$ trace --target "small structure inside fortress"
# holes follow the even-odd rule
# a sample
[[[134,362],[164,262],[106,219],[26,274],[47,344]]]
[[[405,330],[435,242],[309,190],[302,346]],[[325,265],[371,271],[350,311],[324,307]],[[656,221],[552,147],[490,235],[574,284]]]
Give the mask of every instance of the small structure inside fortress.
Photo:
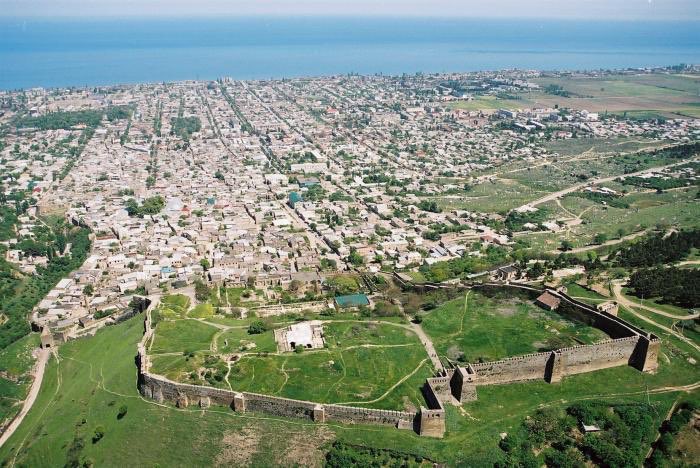
[[[305,349],[318,349],[324,347],[323,324],[319,321],[308,321],[294,324],[288,327],[275,330],[275,340],[280,352],[289,352],[294,351],[297,347],[301,347]]]

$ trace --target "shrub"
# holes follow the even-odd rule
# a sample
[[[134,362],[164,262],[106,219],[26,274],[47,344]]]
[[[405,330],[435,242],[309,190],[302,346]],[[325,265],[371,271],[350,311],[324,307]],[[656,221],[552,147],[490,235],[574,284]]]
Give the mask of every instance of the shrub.
[[[261,334],[268,330],[268,326],[265,322],[261,320],[258,320],[253,322],[249,325],[248,332],[250,334]]]
[[[95,429],[92,439],[92,443],[94,444],[98,442],[103,438],[105,434],[105,430],[103,426],[97,426]]]
[[[120,405],[119,411],[117,415],[117,419],[120,420],[127,414],[128,409],[126,405],[122,405],[121,407]]]

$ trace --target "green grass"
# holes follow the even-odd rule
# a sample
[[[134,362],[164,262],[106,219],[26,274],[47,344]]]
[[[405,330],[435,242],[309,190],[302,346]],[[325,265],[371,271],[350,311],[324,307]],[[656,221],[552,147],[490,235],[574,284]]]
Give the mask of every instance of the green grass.
[[[547,194],[547,191],[531,187],[512,179],[500,179],[492,182],[484,182],[473,186],[471,190],[460,195],[452,195],[444,197],[428,197],[429,201],[434,199],[443,210],[462,209],[480,212],[504,212],[522,205]]]
[[[181,353],[185,351],[193,351],[208,350],[213,337],[218,330],[217,328],[199,321],[191,320],[164,321],[159,322],[156,328],[153,342],[149,352],[156,354],[159,353]]]
[[[242,351],[257,352],[276,352],[277,348],[272,329],[261,334],[247,334],[247,328],[232,328],[219,335],[217,339],[217,348],[219,353],[233,353]]]
[[[415,370],[422,360],[427,358],[421,343],[400,347],[335,349],[308,351],[263,357],[245,356],[233,366],[229,379],[232,389],[269,394],[290,398],[330,403],[350,403],[360,405],[374,406],[372,401],[381,397],[395,384]],[[397,409],[404,409],[404,396],[415,397],[424,380],[407,395],[392,392],[381,400],[382,406]],[[413,405],[421,403],[414,400]],[[427,362],[422,365],[429,367]]]
[[[473,290],[468,297],[466,312],[464,298],[454,300],[444,304],[432,311],[424,317],[422,327],[433,340],[439,354],[454,360],[463,352],[466,362],[489,361],[534,352],[545,349],[552,349],[584,343],[592,343],[608,337],[603,332],[588,326],[570,321],[555,313],[541,309],[529,301],[516,298],[504,299],[489,298]]]
[[[415,344],[417,341],[417,336],[412,331],[399,327],[386,324],[382,324],[355,322],[345,323],[341,322],[331,323],[324,324],[324,330],[325,340],[328,346],[332,348],[346,348],[352,346],[357,346],[366,344],[377,345],[388,345]]]
[[[681,392],[653,393],[653,389],[674,385],[684,385],[698,380],[698,370],[687,361],[689,347],[659,332],[663,340],[659,372],[655,375],[643,374],[629,367],[615,368],[566,378],[559,384],[540,382],[478,387],[479,400],[464,405],[465,414],[448,406],[448,431],[444,440],[422,438],[408,431],[372,426],[317,425],[306,421],[232,412],[229,408],[213,407],[205,411],[195,407],[182,410],[140,398],[136,389],[135,347],[143,332],[142,316],[100,331],[95,336],[68,343],[60,347],[61,361],[50,360],[38,400],[19,429],[0,450],[0,460],[10,463],[18,449],[17,466],[63,466],[69,461],[67,455],[73,439],[83,437],[84,445],[78,456],[80,462],[89,459],[97,466],[196,466],[222,464],[270,466],[294,464],[283,455],[299,449],[322,457],[323,444],[334,438],[345,442],[418,454],[449,465],[492,466],[500,454],[498,444],[501,432],[512,432],[530,414],[542,406],[564,407],[583,399],[600,399],[617,403],[650,401],[659,404],[659,413],[664,414]],[[419,396],[416,389],[423,376],[416,375],[394,391],[399,394]],[[99,443],[91,444],[90,439],[96,425],[104,426],[106,435]],[[116,414],[121,404],[129,406],[126,417],[118,421]],[[228,452],[247,455],[244,459],[223,457]],[[657,332],[651,325],[644,327]]]
[[[189,308],[190,303],[190,299],[186,296],[181,294],[177,294],[173,295],[166,295],[161,298],[161,303],[169,309],[182,316],[184,316]]]
[[[30,370],[34,362],[34,358],[32,356],[32,352],[38,347],[40,342],[38,333],[33,333],[23,337],[0,351],[0,371],[4,371],[16,377],[20,376]]]
[[[566,283],[567,293],[570,296],[580,299],[593,304],[597,304],[601,302],[610,300],[612,299],[603,296],[595,292],[596,291],[589,290],[575,283]]]
[[[187,375],[201,366],[203,362],[203,355],[197,352],[193,358],[182,354],[155,356],[151,356],[151,365],[150,372],[164,376],[169,379],[177,381],[182,381],[187,382]]]
[[[39,334],[32,333],[16,341],[0,351],[0,370],[6,373],[8,378],[0,377],[0,422],[12,417],[19,412],[21,401],[26,397],[31,379],[29,373],[34,363],[32,352],[39,346]]]
[[[196,306],[187,313],[187,316],[191,318],[211,318],[214,314],[214,309],[212,304],[208,303],[203,303]]]

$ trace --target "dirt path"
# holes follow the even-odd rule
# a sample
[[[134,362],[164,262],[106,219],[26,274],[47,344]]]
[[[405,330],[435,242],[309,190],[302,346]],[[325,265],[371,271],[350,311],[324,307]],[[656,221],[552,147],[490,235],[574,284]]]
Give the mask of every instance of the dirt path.
[[[425,363],[428,359],[423,359],[412,372],[408,374],[398,381],[383,394],[379,397],[373,400],[365,401],[354,401],[335,403],[333,403],[337,405],[360,404],[365,404],[374,403],[380,401],[390,394],[393,390],[415,374]]]
[[[598,184],[612,181],[622,175],[618,174],[618,175],[592,179],[588,181],[571,186],[567,188],[547,195],[524,205],[520,208],[530,207],[534,207],[541,204],[558,199],[569,193],[574,192],[586,186]],[[653,167],[632,173],[628,174],[622,174],[626,177],[637,176],[650,172],[685,164],[697,160],[694,158],[663,166]]]
[[[698,352],[700,352],[700,347],[693,341],[672,329],[662,325],[646,316],[639,313],[633,309],[638,306],[627,299],[614,287],[617,286],[621,287],[620,283],[613,283],[613,291],[616,299],[621,304],[626,306],[628,311],[636,317],[663,330],[684,342],[690,346]]]
[[[641,304],[635,303],[622,293],[622,284],[616,281],[613,285],[613,292],[618,303],[630,307],[646,310],[659,315],[678,320],[691,320],[700,316],[700,312],[698,312],[681,316],[669,313],[660,309]]]
[[[0,448],[9,439],[22,422],[32,407],[38,395],[43,378],[46,365],[50,355],[50,351],[46,349],[41,349],[36,363],[32,373],[34,378],[27,396],[24,401],[22,408],[0,437]]]
[[[602,247],[615,245],[626,241],[631,240],[644,235],[648,233],[650,229],[640,231],[624,236],[621,238],[609,240],[601,244],[597,244],[580,247],[567,251],[567,253],[579,253],[597,249]],[[561,253],[561,251],[557,249],[549,251],[550,253],[555,254]],[[579,217],[584,213],[582,212]]]

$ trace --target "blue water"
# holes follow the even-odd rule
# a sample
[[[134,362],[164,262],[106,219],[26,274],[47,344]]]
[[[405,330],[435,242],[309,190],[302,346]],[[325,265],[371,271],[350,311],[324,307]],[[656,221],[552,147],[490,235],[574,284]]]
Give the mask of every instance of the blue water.
[[[559,70],[661,66],[682,63],[700,63],[700,22],[614,22],[533,20],[306,18],[258,18],[171,20],[39,20],[0,19],[0,89],[89,85],[203,79],[225,76],[241,79],[275,78],[353,73],[374,74],[488,70],[512,68]]]

